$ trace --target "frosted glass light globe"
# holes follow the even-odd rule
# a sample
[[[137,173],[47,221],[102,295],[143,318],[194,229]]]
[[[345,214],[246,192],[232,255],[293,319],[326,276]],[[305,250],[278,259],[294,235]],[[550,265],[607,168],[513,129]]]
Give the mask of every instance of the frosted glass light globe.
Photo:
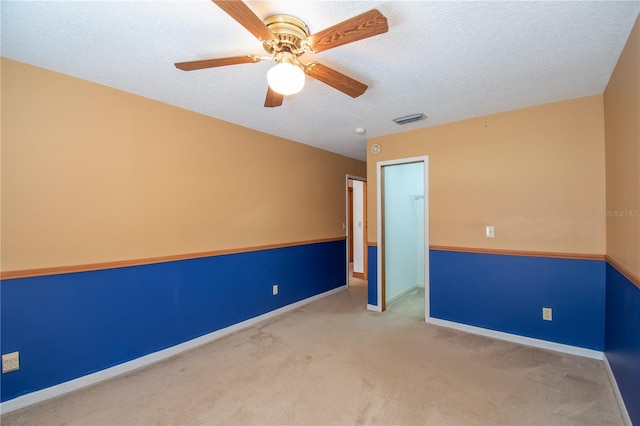
[[[300,92],[304,86],[305,78],[304,73],[301,68],[286,61],[282,61],[272,68],[269,71],[267,75],[268,84],[272,90],[283,95],[290,95]]]

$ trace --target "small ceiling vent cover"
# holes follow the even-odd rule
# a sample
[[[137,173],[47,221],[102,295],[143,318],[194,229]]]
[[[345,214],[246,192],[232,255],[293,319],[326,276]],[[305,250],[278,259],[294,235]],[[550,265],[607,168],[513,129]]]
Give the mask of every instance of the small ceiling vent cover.
[[[393,119],[394,122],[400,125],[402,125],[418,121],[423,120],[427,118],[424,113],[416,113],[418,114],[413,114]]]

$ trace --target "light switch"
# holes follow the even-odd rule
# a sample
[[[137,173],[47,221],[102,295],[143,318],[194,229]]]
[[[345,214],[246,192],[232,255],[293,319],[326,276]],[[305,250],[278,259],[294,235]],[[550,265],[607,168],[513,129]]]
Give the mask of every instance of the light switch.
[[[485,234],[486,238],[494,238],[495,234],[494,233],[494,226],[486,226]]]

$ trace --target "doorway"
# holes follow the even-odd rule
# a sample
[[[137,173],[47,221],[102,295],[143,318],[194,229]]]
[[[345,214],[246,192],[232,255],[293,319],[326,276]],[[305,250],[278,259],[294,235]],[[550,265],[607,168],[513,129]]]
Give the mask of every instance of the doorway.
[[[353,282],[353,278],[360,280],[367,280],[367,259],[366,240],[367,236],[366,193],[367,187],[366,178],[347,175],[347,217],[346,221],[347,239],[347,252],[346,256],[347,266],[347,283]]]
[[[378,191],[378,284],[378,306],[382,312],[390,305],[407,297],[423,296],[424,308],[424,321],[429,321],[428,195],[428,156],[381,162],[377,163]]]

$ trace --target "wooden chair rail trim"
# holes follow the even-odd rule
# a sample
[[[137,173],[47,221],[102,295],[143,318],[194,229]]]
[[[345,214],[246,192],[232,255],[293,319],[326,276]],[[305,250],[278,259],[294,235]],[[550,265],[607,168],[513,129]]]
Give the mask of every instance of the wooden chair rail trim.
[[[266,245],[213,251],[194,253],[162,256],[156,257],[86,264],[66,266],[50,267],[20,270],[6,271],[0,272],[0,280],[5,280],[34,277],[103,270],[126,267],[147,265],[175,261],[187,260],[232,254],[244,253],[265,250],[282,248],[328,242],[346,240],[346,237],[337,237],[335,238],[317,239],[313,240]]]
[[[488,254],[509,255],[535,257],[558,258],[582,260],[605,260],[605,254],[572,253],[553,252],[539,251],[509,250],[499,249],[475,248],[452,247],[446,246],[430,245],[430,249],[434,250],[462,252]]]
[[[459,247],[435,245],[430,245],[428,249],[433,250],[471,253],[492,254],[521,256],[536,257],[559,258],[582,260],[605,260],[605,254],[568,253],[537,251],[512,250],[498,249]],[[372,242],[368,242],[368,246],[376,247],[378,243]]]
[[[606,261],[620,273],[624,276],[636,286],[640,289],[640,277],[626,268],[609,256],[606,256]]]

